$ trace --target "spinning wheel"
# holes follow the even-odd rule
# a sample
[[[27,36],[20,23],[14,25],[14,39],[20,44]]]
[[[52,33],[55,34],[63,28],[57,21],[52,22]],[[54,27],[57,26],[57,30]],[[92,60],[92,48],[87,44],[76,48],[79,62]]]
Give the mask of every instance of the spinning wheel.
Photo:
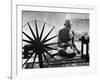
[[[29,29],[32,35],[31,37],[28,33],[27,33],[24,31],[22,32],[24,36],[26,36],[27,39],[23,39],[23,42],[27,43],[29,46],[26,47],[26,50],[24,46],[24,48],[26,51],[27,54],[30,54],[27,52],[31,51],[30,56],[26,57],[26,60],[22,65],[23,68],[25,64],[26,65],[28,61],[32,58],[33,59],[32,66],[33,69],[34,65],[36,59],[37,57],[39,62],[38,63],[40,68],[43,68],[43,59],[45,59],[46,63],[49,65],[48,59],[47,59],[46,55],[49,55],[52,59],[57,60],[48,52],[48,48],[50,50],[54,50],[56,49],[49,46],[53,45],[58,43],[56,42],[46,43],[49,41],[55,38],[56,37],[58,36],[56,35],[49,38],[48,37],[52,32],[53,31],[55,27],[54,27],[49,31],[48,32],[43,38],[43,35],[46,24],[47,23],[43,22],[44,23],[41,31],[39,35],[39,28],[37,24],[37,21],[39,20],[33,20],[35,21],[31,21],[33,22],[35,27],[35,31],[33,31],[32,26],[31,26],[29,21],[26,25],[29,27],[26,29]]]

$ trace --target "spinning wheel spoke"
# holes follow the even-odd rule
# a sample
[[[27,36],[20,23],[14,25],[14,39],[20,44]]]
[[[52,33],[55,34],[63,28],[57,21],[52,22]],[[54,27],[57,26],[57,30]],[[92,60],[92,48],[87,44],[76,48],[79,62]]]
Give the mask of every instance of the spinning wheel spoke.
[[[28,58],[22,66],[23,68],[24,66],[27,62],[33,55],[35,53],[35,49],[32,54],[30,54],[32,55],[28,57]]]
[[[35,41],[33,39],[24,32],[23,33],[26,37],[32,41]]]
[[[32,34],[34,38],[35,40],[36,38],[36,37],[29,23],[27,23]]]
[[[55,25],[45,37],[42,41],[43,43],[49,35],[55,27]]]
[[[46,57],[44,53],[43,54],[44,58],[46,61],[49,66],[49,64],[48,59]]]
[[[23,38],[23,41],[29,43],[33,43],[31,41],[25,40]]]
[[[45,51],[49,56],[55,60],[56,60],[48,51],[44,49],[44,53]]]
[[[57,49],[50,47],[46,45],[43,45],[45,49],[46,48],[52,50],[57,50]]]
[[[57,35],[52,37],[48,39],[43,41],[42,43],[44,43],[55,38],[56,37],[57,37]]]
[[[40,36],[40,40],[41,40],[43,33],[45,27],[45,23],[44,23]]]
[[[33,68],[37,55],[38,54],[35,54],[32,65],[32,69]]]
[[[35,24],[36,30],[37,40],[39,37],[38,28],[37,27],[37,23],[35,19]]]

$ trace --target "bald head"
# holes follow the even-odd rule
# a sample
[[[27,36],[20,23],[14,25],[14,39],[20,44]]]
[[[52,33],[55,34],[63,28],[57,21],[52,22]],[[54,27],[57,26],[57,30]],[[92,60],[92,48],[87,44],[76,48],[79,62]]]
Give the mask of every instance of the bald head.
[[[66,27],[64,28],[71,28],[71,25],[69,20],[65,20],[64,26]]]

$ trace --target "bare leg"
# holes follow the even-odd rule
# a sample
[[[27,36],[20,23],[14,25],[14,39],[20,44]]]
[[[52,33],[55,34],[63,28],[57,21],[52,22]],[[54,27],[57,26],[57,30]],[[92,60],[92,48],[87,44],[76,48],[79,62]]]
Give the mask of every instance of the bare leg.
[[[80,52],[77,48],[75,44],[72,44],[72,48],[73,46],[74,48],[77,52],[79,55],[80,53]]]

